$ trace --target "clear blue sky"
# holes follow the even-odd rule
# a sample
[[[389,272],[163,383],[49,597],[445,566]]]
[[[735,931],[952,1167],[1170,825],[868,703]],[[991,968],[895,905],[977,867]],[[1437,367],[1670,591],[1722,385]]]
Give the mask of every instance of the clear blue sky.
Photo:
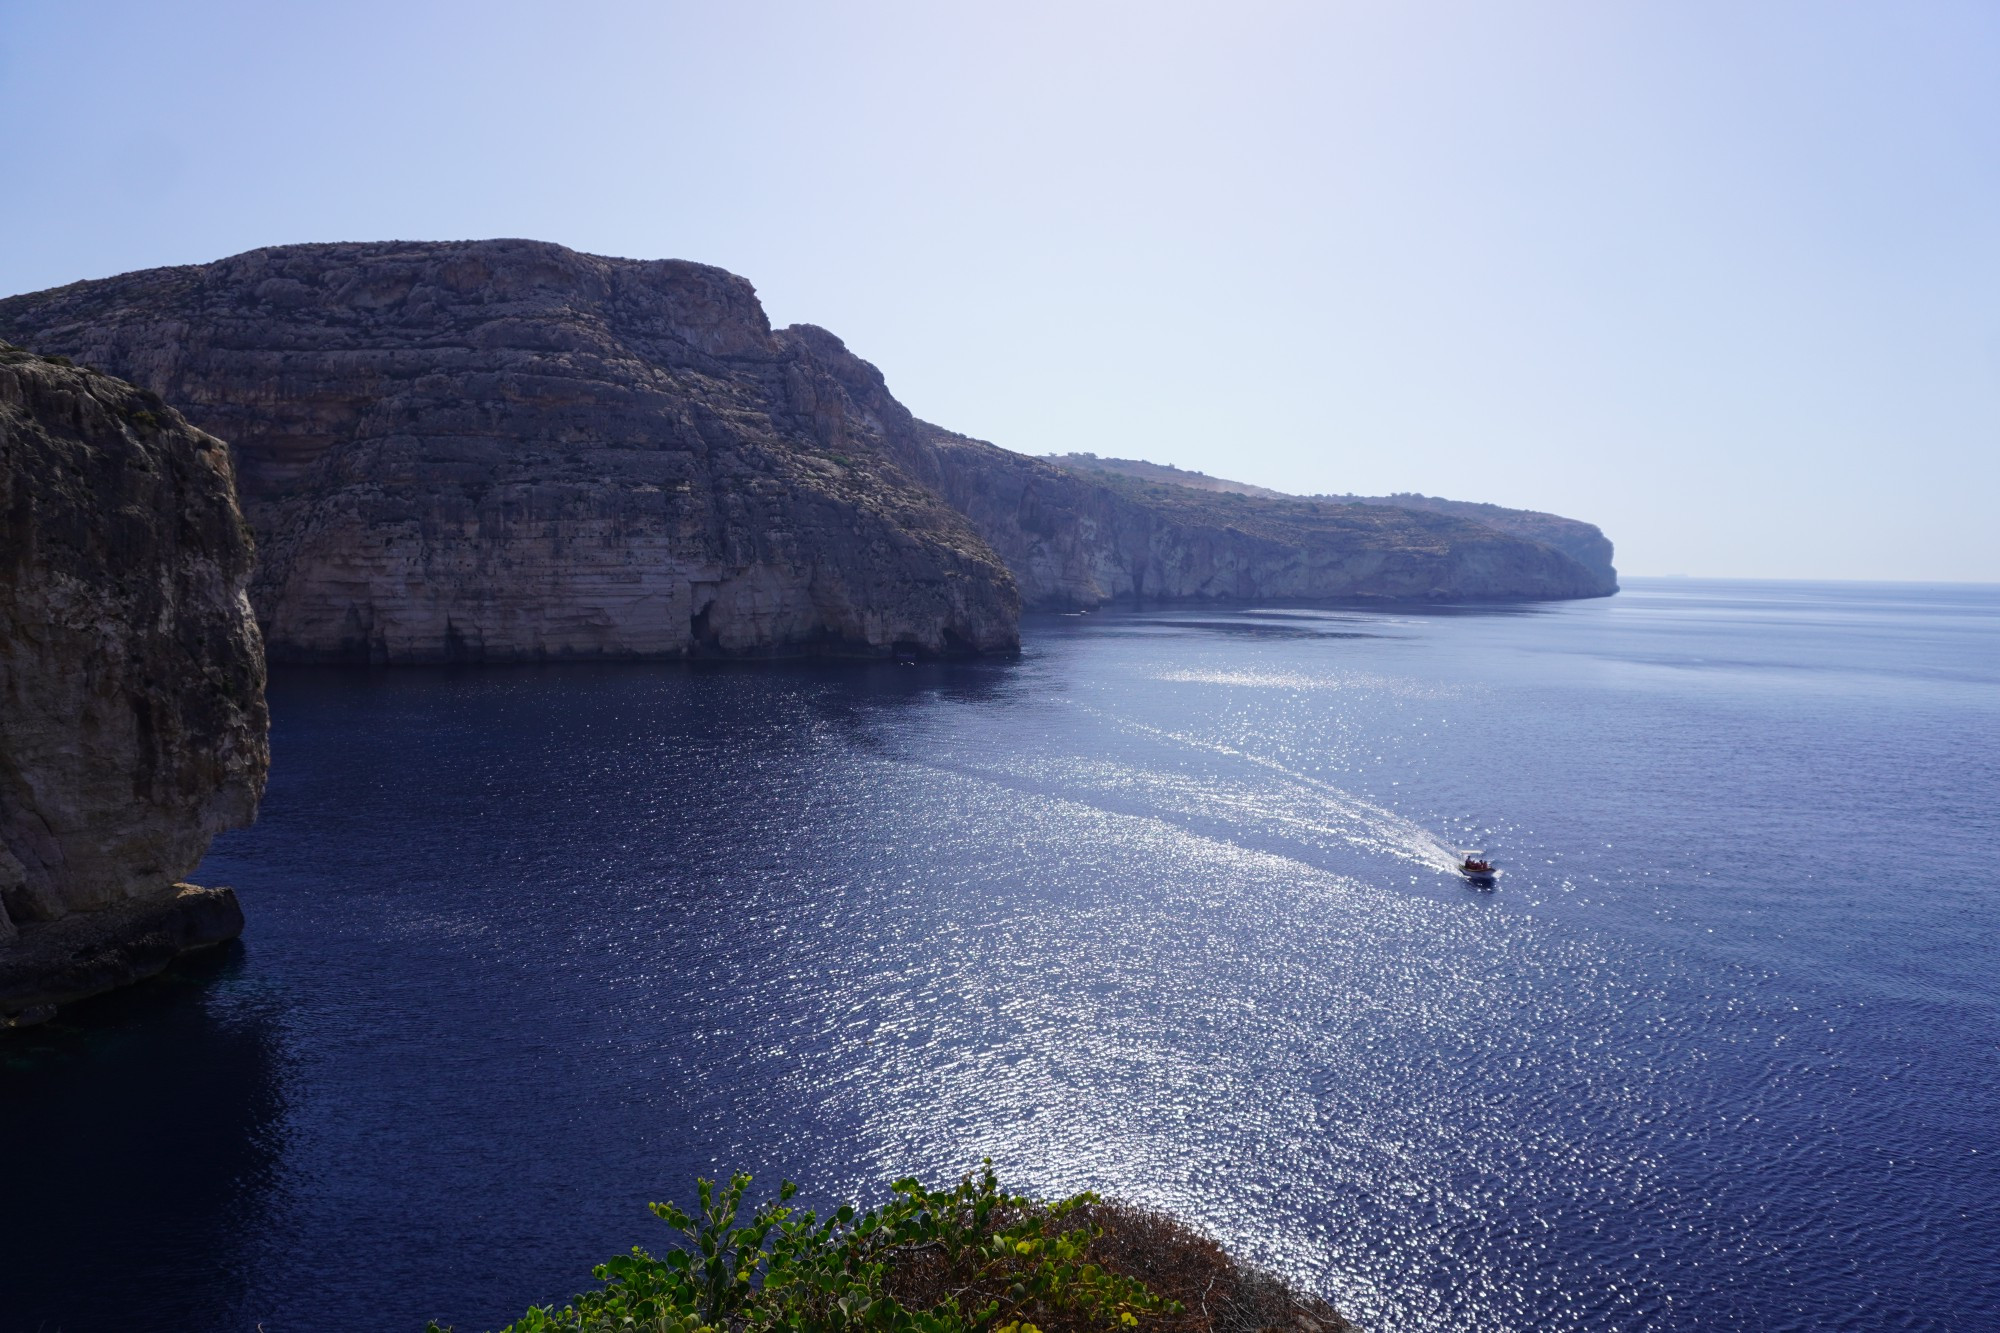
[[[1602,523],[1629,574],[2000,580],[2000,4],[1904,2],[1065,4],[86,4],[0,0],[0,294],[301,240],[529,236],[606,254],[705,260],[750,277],[775,321],[825,324],[878,366],[919,415],[1016,449],[1139,456],[1293,490],[1418,491],[1557,510]]]

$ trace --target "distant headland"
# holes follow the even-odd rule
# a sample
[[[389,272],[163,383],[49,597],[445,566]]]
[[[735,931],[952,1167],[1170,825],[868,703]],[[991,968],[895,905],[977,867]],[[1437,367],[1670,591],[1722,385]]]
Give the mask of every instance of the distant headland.
[[[1409,492],[1376,497],[1347,494],[1297,495],[1142,460],[1103,458],[1091,453],[1046,454],[1049,462],[1080,473],[1132,478],[1148,485],[1149,494],[1158,485],[1172,485],[1207,493],[1250,497],[1286,505],[1303,505],[1317,513],[1326,505],[1370,505],[1453,516],[1482,524],[1565,553],[1600,579],[1595,595],[1610,595],[1618,591],[1612,544],[1596,525],[1544,512],[1512,509],[1488,503],[1452,500]]]

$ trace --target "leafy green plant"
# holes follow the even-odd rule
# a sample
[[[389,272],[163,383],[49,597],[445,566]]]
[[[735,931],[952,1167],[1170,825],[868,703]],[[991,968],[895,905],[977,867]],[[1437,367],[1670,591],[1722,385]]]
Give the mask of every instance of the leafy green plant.
[[[1102,1231],[1088,1219],[1099,1198],[1089,1192],[1051,1203],[1004,1193],[988,1161],[977,1177],[967,1175],[951,1191],[931,1191],[912,1178],[897,1181],[889,1203],[862,1213],[845,1204],[825,1218],[789,1206],[796,1189],[790,1182],[741,1218],[750,1176],[738,1173],[724,1186],[698,1181],[699,1207],[691,1214],[670,1203],[652,1205],[652,1212],[680,1234],[676,1247],[658,1258],[639,1247],[592,1270],[603,1287],[577,1296],[565,1307],[533,1307],[505,1333],[917,1333],[1122,1333],[1150,1315],[1180,1315],[1182,1306],[1090,1261],[1087,1250]]]

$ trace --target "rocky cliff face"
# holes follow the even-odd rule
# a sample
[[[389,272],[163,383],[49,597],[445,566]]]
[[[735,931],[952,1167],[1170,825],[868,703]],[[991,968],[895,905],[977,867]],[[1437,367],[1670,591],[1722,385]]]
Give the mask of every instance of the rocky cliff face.
[[[154,395],[108,377],[0,344],[0,773],[0,1024],[158,968],[183,948],[234,935],[242,921],[228,890],[197,890],[176,882],[196,865],[216,832],[249,823],[261,794],[268,762],[262,650],[245,593],[253,558],[252,539],[234,500],[230,461],[222,442],[196,431]]]
[[[1005,650],[1017,643],[1018,596],[1008,571],[958,514],[899,472],[844,391],[793,343],[774,337],[748,282],[695,263],[607,260],[532,241],[305,246],[256,251],[208,265],[149,271],[0,301],[0,332],[119,374],[158,393],[232,446],[263,561],[250,591],[274,658],[403,661],[792,652],[885,653],[900,644],[935,653]]]
[[[827,368],[879,432],[885,447],[906,472],[946,498],[1007,561],[1030,608],[1088,608],[1113,600],[1167,601],[1368,598],[1490,600],[1590,597],[1616,589],[1569,554],[1543,542],[1459,515],[1403,507],[1191,488],[1113,472],[1087,472],[1016,454],[917,420],[889,395],[879,372],[822,329],[799,325],[782,333]]]

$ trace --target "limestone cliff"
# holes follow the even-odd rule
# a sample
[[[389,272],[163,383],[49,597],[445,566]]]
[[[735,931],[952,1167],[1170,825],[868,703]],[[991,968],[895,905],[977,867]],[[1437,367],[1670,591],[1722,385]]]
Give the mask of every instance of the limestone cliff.
[[[1611,595],[1618,591],[1613,544],[1595,524],[1540,511],[1514,509],[1483,502],[1460,501],[1409,493],[1382,496],[1306,496],[1312,502],[1361,504],[1437,513],[1465,519],[1554,549],[1577,561],[1593,578],[1592,596]]]
[[[51,1005],[157,970],[182,949],[234,935],[242,924],[232,894],[180,885],[218,831],[249,823],[262,791],[268,760],[262,649],[245,593],[253,561],[252,539],[234,500],[230,460],[222,442],[195,430],[154,395],[106,376],[0,344],[0,1025],[45,1015]]]
[[[403,661],[792,652],[989,651],[1015,645],[1019,606],[1093,606],[1111,600],[1584,597],[1606,591],[1602,580],[1550,544],[1458,515],[1349,503],[1259,502],[1070,471],[917,421],[835,336],[807,325],[772,332],[748,282],[694,263],[606,259],[529,241],[295,245],[0,300],[0,333],[103,367],[154,390],[230,444],[263,561],[250,592],[274,658]]]
[[[1203,490],[1108,472],[1086,472],[1018,454],[918,421],[889,395],[879,372],[823,329],[797,325],[780,335],[808,350],[861,406],[902,469],[945,497],[1008,562],[1030,607],[1088,608],[1113,600],[1168,601],[1365,598],[1491,600],[1581,598],[1612,591],[1601,576],[1549,544],[1465,516],[1404,507]]]
[[[937,653],[1010,649],[1017,642],[1019,598],[1007,570],[960,516],[898,471],[840,386],[793,343],[774,337],[748,282],[697,263],[609,260],[527,240],[429,244],[303,245],[256,251],[207,265],[148,271],[0,301],[0,333],[114,372],[156,391],[235,450],[244,504],[263,554],[251,592],[273,658],[399,661],[793,652],[886,653],[899,644]]]
[[[1519,510],[1482,502],[1458,501],[1412,493],[1376,496],[1318,494],[1303,496],[1147,461],[1074,453],[1046,456],[1055,465],[1083,475],[1106,474],[1214,493],[1231,493],[1279,502],[1326,505],[1369,505],[1437,513],[1463,518],[1552,548],[1571,557],[1591,574],[1596,584],[1592,595],[1608,595],[1618,591],[1612,544],[1596,525],[1540,511]]]

